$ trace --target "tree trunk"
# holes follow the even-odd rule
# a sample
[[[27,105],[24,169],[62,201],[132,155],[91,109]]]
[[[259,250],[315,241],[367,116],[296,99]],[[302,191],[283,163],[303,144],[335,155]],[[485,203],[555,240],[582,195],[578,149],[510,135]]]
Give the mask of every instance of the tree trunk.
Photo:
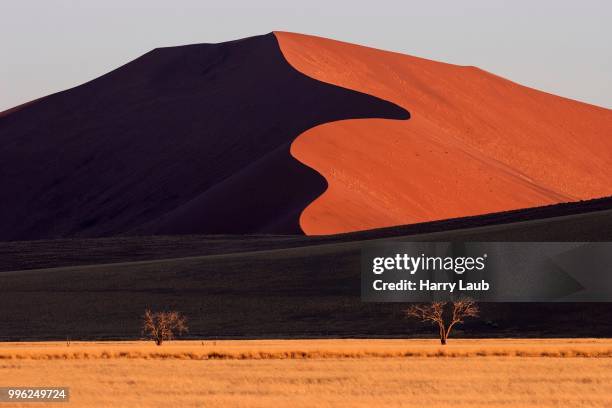
[[[446,345],[447,335],[445,328],[443,324],[440,324],[439,327],[439,332],[441,345]]]
[[[449,336],[452,328],[455,323],[454,322],[450,324],[447,329],[445,333],[445,338],[446,340]]]

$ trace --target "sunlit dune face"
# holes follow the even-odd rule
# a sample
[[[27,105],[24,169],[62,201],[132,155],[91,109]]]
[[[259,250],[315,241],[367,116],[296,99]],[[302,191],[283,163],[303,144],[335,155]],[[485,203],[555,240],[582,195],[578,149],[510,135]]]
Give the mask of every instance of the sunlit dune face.
[[[291,155],[324,175],[330,187],[304,210],[300,218],[300,225],[306,234],[329,234],[494,212],[611,195],[612,188],[609,178],[612,170],[612,111],[527,88],[473,67],[462,67],[320,38],[289,33],[276,33],[283,55],[294,68],[315,79],[370,94],[398,104],[410,112],[411,118],[405,121],[374,119],[347,120],[324,124],[306,131],[293,142]]]

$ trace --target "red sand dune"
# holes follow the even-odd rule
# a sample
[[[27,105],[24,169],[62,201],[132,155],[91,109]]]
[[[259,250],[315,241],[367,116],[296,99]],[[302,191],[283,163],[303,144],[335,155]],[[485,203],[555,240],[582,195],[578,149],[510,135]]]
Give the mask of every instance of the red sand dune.
[[[273,233],[288,234],[328,234],[446,219],[612,195],[612,111],[532,90],[472,67],[461,67],[300,34],[276,33],[217,44],[197,44],[156,49],[90,82],[0,113],[0,241],[124,235],[223,234]]]
[[[411,112],[411,119],[406,121],[371,119],[346,120],[320,125],[305,132],[292,144],[291,155],[324,175],[329,185],[328,189],[304,210],[300,218],[300,225],[306,234],[329,234],[493,212],[612,195],[612,111],[556,96],[522,86],[474,67],[453,65],[306,35],[276,32],[282,51],[290,64],[303,73],[316,79],[376,96],[398,104]]]

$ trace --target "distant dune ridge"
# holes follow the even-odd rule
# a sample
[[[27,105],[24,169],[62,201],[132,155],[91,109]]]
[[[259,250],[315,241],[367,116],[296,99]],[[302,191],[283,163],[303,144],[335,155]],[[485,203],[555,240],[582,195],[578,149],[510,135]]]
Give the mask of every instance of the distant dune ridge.
[[[203,44],[157,49],[91,82],[23,105],[0,114],[0,240],[8,240],[148,234],[284,233],[330,234],[457,217],[612,195],[612,111],[529,89],[473,67],[461,67],[306,35],[277,32],[222,44]]]

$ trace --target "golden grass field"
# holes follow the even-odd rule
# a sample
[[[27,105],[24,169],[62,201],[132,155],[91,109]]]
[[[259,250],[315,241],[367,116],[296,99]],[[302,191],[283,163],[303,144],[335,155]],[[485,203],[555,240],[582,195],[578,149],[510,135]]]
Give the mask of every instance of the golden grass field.
[[[243,341],[173,341],[158,347],[151,342],[73,342],[69,346],[65,343],[0,343],[0,386],[69,386],[71,390],[71,406],[128,407],[290,406],[295,407],[331,406],[473,407],[612,407],[612,339],[501,340],[452,340],[443,348],[433,340],[265,340]]]

